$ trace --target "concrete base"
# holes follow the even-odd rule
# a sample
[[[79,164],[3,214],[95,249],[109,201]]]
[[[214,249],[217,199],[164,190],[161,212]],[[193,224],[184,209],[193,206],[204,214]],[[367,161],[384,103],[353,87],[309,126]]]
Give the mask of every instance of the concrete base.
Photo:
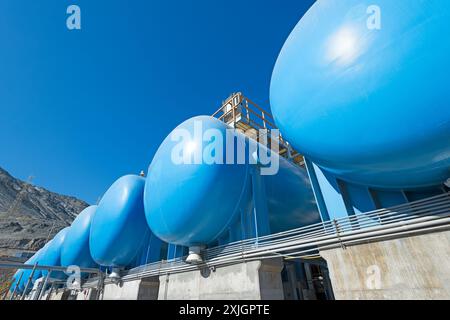
[[[153,277],[149,278],[145,278],[137,280],[124,282],[120,284],[106,284],[104,287],[103,300],[157,300],[158,297],[159,281],[157,277]]]
[[[158,300],[283,300],[284,298],[281,274],[283,267],[283,263],[281,259],[271,259],[269,260],[255,261],[228,266],[211,270],[207,268],[199,270],[169,275],[160,276],[160,286]]]
[[[424,234],[410,237],[356,245],[344,249],[340,248],[320,251],[321,256],[327,261],[333,288],[336,299],[366,300],[379,299],[393,299],[398,300],[413,299],[417,300],[440,299],[450,299],[450,230],[440,232]]]

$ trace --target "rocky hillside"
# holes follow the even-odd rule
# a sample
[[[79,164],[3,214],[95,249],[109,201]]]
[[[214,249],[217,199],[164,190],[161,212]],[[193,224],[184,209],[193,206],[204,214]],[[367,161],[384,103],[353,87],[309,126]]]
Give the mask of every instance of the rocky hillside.
[[[13,252],[17,250],[36,250],[43,246],[47,239],[53,237],[57,232],[71,223],[78,213],[89,205],[85,202],[72,197],[60,195],[39,187],[28,184],[13,177],[0,167],[0,255]]]

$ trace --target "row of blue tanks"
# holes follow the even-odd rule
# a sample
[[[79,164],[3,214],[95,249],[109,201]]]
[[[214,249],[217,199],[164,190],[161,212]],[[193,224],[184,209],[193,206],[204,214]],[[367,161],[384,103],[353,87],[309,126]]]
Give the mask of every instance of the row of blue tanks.
[[[367,0],[318,0],[297,25],[286,42],[275,65],[271,83],[271,107],[276,123],[287,140],[318,168],[348,183],[385,189],[413,189],[444,185],[450,176],[450,92],[447,81],[450,63],[450,6],[447,0],[422,1],[416,0],[377,0],[377,7]],[[61,231],[26,263],[50,266],[64,266],[129,268],[161,259],[164,245],[189,247],[221,244],[252,236],[283,231],[315,223],[321,220],[307,171],[279,157],[280,169],[276,176],[258,176],[258,166],[246,161],[242,164],[173,164],[173,150],[180,144],[170,134],[162,143],[150,165],[146,178],[132,175],[122,177],[111,186],[97,206],[92,206],[82,211],[71,226]],[[216,119],[202,115],[188,120],[177,127],[194,135],[196,123],[201,123],[204,129],[213,129],[224,134],[229,126]],[[246,222],[261,202],[260,195],[265,203],[260,220],[266,219],[264,228],[245,231]],[[196,148],[203,149],[210,141],[191,141],[187,139],[182,144],[182,150],[191,152]],[[18,289],[22,291],[31,271],[18,270],[15,280],[23,273]],[[254,142],[235,131],[235,140],[244,141],[247,148]],[[33,281],[46,274],[39,271],[33,275]],[[225,160],[227,150],[223,149],[221,153]],[[369,24],[378,18],[380,23]]]
[[[264,179],[264,183],[259,183],[264,189],[267,223],[265,229],[257,228],[258,235],[241,229],[246,214],[251,220],[255,199],[253,190],[255,186],[254,178],[258,164],[252,164],[249,157],[241,164],[173,164],[172,151],[180,142],[172,140],[172,133],[162,143],[149,167],[147,176],[128,175],[120,178],[105,193],[97,206],[90,206],[80,213],[70,226],[62,230],[26,263],[30,265],[57,266],[68,267],[74,265],[84,268],[130,268],[167,258],[165,244],[184,247],[216,245],[220,239],[228,243],[245,238],[288,230],[321,221],[305,169],[273,154],[280,163],[278,174],[271,176],[256,176]],[[229,127],[219,120],[206,115],[187,120],[173,131],[186,130],[193,133],[196,125],[200,122],[204,130],[213,129],[225,136]],[[241,141],[247,150],[257,142],[236,131],[231,131],[237,140]],[[23,273],[18,289],[22,293],[32,270],[20,270],[14,275],[17,279]],[[181,149],[192,153],[192,141],[188,139],[181,142]],[[32,277],[32,282],[48,274],[37,270]],[[64,279],[64,273],[53,271],[51,278]],[[210,141],[198,141],[197,149],[203,150]],[[228,149],[224,143],[222,153],[224,163]],[[235,143],[236,151],[239,143]]]

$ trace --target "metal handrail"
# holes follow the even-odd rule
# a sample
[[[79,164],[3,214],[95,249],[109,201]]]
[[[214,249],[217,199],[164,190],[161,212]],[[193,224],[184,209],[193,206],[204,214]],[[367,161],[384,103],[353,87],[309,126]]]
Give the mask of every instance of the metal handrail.
[[[209,249],[204,252],[205,263],[203,267],[221,266],[243,262],[280,257],[291,259],[298,259],[317,255],[319,249],[328,248],[389,237],[397,237],[424,231],[437,231],[450,229],[450,193],[446,193],[434,197],[388,208],[381,209],[348,217],[344,217],[331,221],[327,221],[288,231],[257,238],[243,240]],[[198,270],[199,266],[187,265],[182,257],[173,260],[154,263],[134,269],[128,272],[124,279],[131,279],[141,276],[155,276],[164,274]]]
[[[28,293],[30,285],[33,285],[32,280],[36,270],[44,270],[48,272],[44,280],[44,283],[38,295],[38,300],[41,298],[48,283],[52,283],[53,284],[57,283],[66,284],[58,279],[52,279],[50,276],[53,271],[66,272],[68,267],[39,265],[38,263],[31,265],[6,261],[0,261],[0,269],[10,269],[29,270],[33,270],[29,276],[27,280],[26,278],[25,288],[19,298],[20,300],[24,300]],[[103,272],[99,269],[89,268],[80,268],[80,273],[94,274],[98,276],[97,285],[97,299],[99,298],[104,276]],[[13,291],[10,296],[10,300],[15,297],[18,286],[21,281],[22,277],[24,273],[21,273],[18,281],[17,281]]]
[[[450,193],[445,193],[441,195],[389,208],[385,208],[315,224],[279,233],[251,239],[247,239],[208,249],[203,254],[205,261],[202,265],[191,265],[185,263],[185,258],[179,258],[166,261],[160,261],[142,266],[126,272],[123,278],[124,281],[145,277],[157,276],[182,272],[193,271],[203,267],[209,268],[214,267],[232,265],[237,263],[276,258],[290,259],[317,258],[320,250],[364,242],[415,234],[419,232],[450,230]],[[41,269],[47,269],[57,271],[64,271],[65,267],[34,266],[0,261],[0,268]],[[97,269],[81,269],[81,272],[97,273],[100,279],[93,280],[98,287],[104,279],[101,271]]]
[[[55,271],[67,271],[67,267],[55,266],[50,266],[35,264],[37,265],[32,265],[20,263],[16,263],[5,261],[1,261],[0,259],[0,268],[15,269],[31,270],[36,269],[36,270]],[[103,272],[102,271],[98,269],[90,268],[80,268],[80,272],[85,273],[95,274],[99,274]]]
[[[234,93],[223,104],[223,105],[211,116],[230,125],[236,126],[239,122],[247,124],[251,128],[258,130],[266,130],[264,134],[258,133],[258,139],[260,139],[265,136],[266,136],[272,139],[274,136],[272,130],[278,129],[276,125],[273,117],[269,111],[265,110],[241,93]],[[281,147],[276,151],[286,150],[287,152],[279,154],[282,156],[301,166],[304,166],[304,161],[296,159],[303,156],[292,148],[289,142],[284,139],[281,133],[278,133],[275,137]],[[230,106],[229,110],[225,109]]]

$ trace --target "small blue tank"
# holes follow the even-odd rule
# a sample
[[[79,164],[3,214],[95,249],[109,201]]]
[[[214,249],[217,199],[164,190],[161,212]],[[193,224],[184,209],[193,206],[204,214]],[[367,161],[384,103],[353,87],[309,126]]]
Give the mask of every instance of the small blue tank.
[[[55,236],[46,246],[45,252],[40,260],[40,265],[60,267],[61,265],[61,251],[68,232],[71,227],[66,227],[56,234]],[[53,278],[59,279],[63,279],[66,277],[64,272],[60,271],[52,271],[51,276]],[[48,271],[43,271],[42,275],[47,277]]]
[[[271,108],[277,125],[285,137],[297,149],[322,168],[346,181],[386,189],[411,189],[440,185],[450,177],[450,92],[448,88],[450,64],[450,2],[446,0],[380,0],[376,1],[356,0],[318,0],[299,22],[285,43],[274,69],[271,84]]]
[[[89,246],[90,227],[97,208],[97,206],[90,206],[82,211],[73,222],[67,234],[61,250],[61,262],[62,266],[70,266],[74,265],[83,268],[92,268],[96,267],[96,263],[91,256]]]
[[[91,255],[95,262],[102,266],[117,267],[125,267],[131,264],[140,250],[143,243],[150,231],[146,223],[143,204],[143,195],[145,183],[145,179],[135,175],[127,175],[117,180],[104,195],[99,204],[91,224],[90,233],[90,249]]]
[[[10,290],[13,291],[16,283],[19,279],[21,273],[23,275],[18,287],[18,292],[21,293],[23,292],[28,281],[30,276],[31,276],[32,270],[24,269],[19,269],[14,276],[14,281],[12,285]],[[25,265],[34,266],[35,264],[42,265],[41,260],[45,251],[44,247],[38,251],[28,260],[24,263]],[[34,273],[30,283],[27,292],[31,291],[34,282],[42,276],[42,270],[36,269]]]
[[[200,162],[192,160],[191,164],[179,161],[176,157],[184,152],[193,155],[200,150],[200,157],[207,150],[212,140],[194,139],[196,127],[201,127],[200,135],[206,132],[217,132],[225,139],[228,126],[217,119],[207,116],[200,116],[188,120],[176,128],[164,141],[159,148],[149,168],[144,197],[145,211],[148,224],[155,235],[168,243],[186,246],[206,245],[218,239],[236,220],[242,208],[249,208],[252,200],[248,193],[251,178],[248,151],[248,139],[241,134],[234,132],[234,138],[238,141],[243,141],[246,147],[246,160],[241,164],[235,160],[232,164],[208,164],[207,158]],[[306,172],[302,169],[289,163],[285,159],[279,158],[280,169],[277,175],[262,177],[265,183],[270,223],[270,231],[274,233],[318,222],[320,219]],[[226,163],[227,152],[237,154],[237,142],[233,151],[224,144],[223,148],[213,151],[221,154],[222,162]],[[176,140],[183,136],[192,138]]]

